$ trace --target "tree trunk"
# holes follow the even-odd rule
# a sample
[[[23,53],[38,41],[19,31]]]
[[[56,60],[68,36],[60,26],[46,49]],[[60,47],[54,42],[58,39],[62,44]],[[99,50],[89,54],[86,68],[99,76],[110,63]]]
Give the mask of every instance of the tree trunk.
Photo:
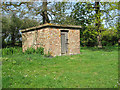
[[[15,37],[14,33],[10,34],[12,35],[11,38],[11,45],[14,46],[15,46]]]
[[[99,0],[96,0],[95,5],[96,17],[96,22],[97,20],[96,25],[96,29],[98,33],[97,40],[98,44],[98,48],[102,48],[101,37],[101,30],[99,29],[100,27],[100,9]]]
[[[98,34],[97,38],[98,42],[98,48],[102,48],[101,37],[102,36]]]
[[[43,24],[48,23],[50,22],[47,14],[47,0],[43,0],[43,10],[42,14],[43,18]]]

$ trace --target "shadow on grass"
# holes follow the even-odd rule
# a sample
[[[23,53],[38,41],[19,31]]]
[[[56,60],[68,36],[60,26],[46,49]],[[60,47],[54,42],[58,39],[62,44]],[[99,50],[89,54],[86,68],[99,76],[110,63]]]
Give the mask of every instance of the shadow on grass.
[[[94,47],[81,47],[81,49],[94,51],[104,51],[109,52],[114,51],[118,51],[118,46],[103,46],[102,48]]]

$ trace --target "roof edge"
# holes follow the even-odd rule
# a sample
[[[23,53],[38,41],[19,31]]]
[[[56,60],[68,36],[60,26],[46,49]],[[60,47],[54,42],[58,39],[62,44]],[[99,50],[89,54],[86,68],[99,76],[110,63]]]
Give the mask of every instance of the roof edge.
[[[68,28],[66,27],[71,28],[69,27],[79,29],[83,28],[81,26],[69,25],[60,25],[48,23],[45,24],[43,24],[38,26],[27,28],[19,31],[22,32],[23,32],[35,29],[45,27],[49,27],[47,26],[53,27],[57,27]]]

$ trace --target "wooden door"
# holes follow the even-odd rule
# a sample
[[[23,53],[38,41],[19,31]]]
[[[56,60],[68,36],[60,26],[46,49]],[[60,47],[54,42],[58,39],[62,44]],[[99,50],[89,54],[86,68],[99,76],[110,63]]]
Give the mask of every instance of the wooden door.
[[[68,48],[68,32],[61,32],[61,54],[67,54]]]

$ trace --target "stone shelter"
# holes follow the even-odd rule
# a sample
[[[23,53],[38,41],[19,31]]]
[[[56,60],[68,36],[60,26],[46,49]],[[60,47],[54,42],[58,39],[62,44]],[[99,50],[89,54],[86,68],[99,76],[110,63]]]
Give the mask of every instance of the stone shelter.
[[[35,27],[27,28],[28,29],[21,30],[22,34],[22,46],[23,52],[28,48],[32,47],[36,49],[39,47],[43,47],[44,49],[44,53],[47,54],[48,54],[48,52],[53,56],[69,55],[80,54],[80,32],[81,26],[62,25],[57,25],[48,23],[46,24],[40,25]]]

